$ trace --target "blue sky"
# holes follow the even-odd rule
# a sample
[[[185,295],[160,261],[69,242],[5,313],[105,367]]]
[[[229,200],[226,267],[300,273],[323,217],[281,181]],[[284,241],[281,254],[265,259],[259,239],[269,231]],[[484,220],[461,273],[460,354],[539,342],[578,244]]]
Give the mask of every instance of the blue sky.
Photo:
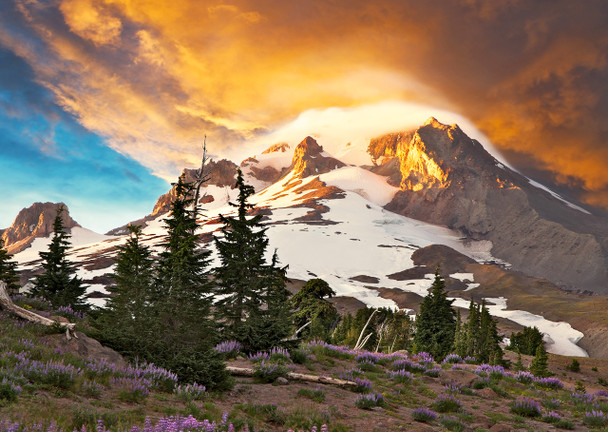
[[[0,64],[12,66],[0,68],[0,183],[3,189],[0,216],[0,227],[6,228],[12,223],[19,210],[37,201],[66,202],[74,219],[84,226],[98,232],[104,232],[150,213],[158,196],[167,191],[170,186],[167,182],[151,174],[149,170],[136,161],[111,149],[103,138],[81,126],[72,115],[66,112],[54,103],[53,95],[44,87],[36,83],[33,71],[25,62],[8,50],[0,48]]]

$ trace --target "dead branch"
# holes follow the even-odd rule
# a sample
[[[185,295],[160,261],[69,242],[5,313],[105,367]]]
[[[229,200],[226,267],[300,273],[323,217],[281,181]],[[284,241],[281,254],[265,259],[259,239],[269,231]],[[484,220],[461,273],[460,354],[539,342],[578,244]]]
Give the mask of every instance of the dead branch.
[[[6,282],[0,281],[0,305],[1,307],[18,316],[29,321],[47,326],[52,326],[57,325],[66,330],[66,336],[69,340],[71,337],[70,333],[73,334],[76,323],[64,323],[52,320],[18,306],[14,304],[7,291],[7,287]]]
[[[353,382],[335,378],[326,376],[317,376],[292,372],[288,372],[285,377],[295,380],[311,382],[341,386],[342,387],[354,387],[358,385]],[[246,368],[227,366],[225,370],[229,371],[232,375],[250,377],[254,376],[255,371],[251,368]]]

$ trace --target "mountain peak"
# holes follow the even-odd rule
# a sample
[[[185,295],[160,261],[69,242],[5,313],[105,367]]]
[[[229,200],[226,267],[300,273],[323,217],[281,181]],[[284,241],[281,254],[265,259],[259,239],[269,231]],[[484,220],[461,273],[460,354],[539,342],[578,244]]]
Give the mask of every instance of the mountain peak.
[[[13,254],[17,253],[27,248],[34,238],[47,237],[53,232],[53,224],[59,208],[63,205],[63,223],[66,230],[80,225],[71,218],[68,207],[63,203],[57,203],[45,202],[47,203],[36,202],[29,207],[22,209],[18,214],[12,225],[3,232],[2,239],[9,252]]]
[[[308,136],[296,146],[291,166],[291,170],[298,176],[303,178],[312,175],[325,173],[337,168],[344,166],[345,164],[325,153],[323,147],[312,137]]]
[[[282,142],[283,143],[279,143],[272,145],[262,152],[262,154],[278,153],[279,152],[283,153],[287,151],[290,147],[288,143]]]

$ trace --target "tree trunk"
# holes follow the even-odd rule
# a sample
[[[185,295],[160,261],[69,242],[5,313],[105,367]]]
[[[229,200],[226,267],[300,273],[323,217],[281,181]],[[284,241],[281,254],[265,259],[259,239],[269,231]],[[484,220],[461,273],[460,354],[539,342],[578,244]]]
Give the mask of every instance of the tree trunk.
[[[358,385],[353,382],[326,376],[319,376],[303,374],[292,372],[288,372],[285,377],[295,380],[335,385],[345,387],[354,387]],[[254,376],[254,369],[250,368],[244,368],[229,366],[225,368],[233,375],[250,377]]]
[[[8,294],[6,282],[0,281],[0,306],[18,316],[31,322],[38,323],[47,326],[57,325],[66,330],[66,338],[71,339],[70,332],[73,332],[76,324],[72,323],[63,323],[55,321],[15,305]]]

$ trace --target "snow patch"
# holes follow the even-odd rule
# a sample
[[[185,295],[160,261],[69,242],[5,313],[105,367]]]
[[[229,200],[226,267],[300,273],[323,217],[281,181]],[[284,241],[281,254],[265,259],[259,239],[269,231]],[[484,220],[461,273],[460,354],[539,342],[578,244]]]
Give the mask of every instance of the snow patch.
[[[550,195],[566,204],[570,208],[574,209],[586,214],[591,215],[591,213],[583,208],[572,203],[568,201],[562,197],[558,194],[547,187],[535,181],[528,178],[528,182],[533,186],[549,193]]]
[[[399,189],[388,184],[385,177],[380,176],[362,168],[349,166],[338,169],[318,176],[320,180],[328,185],[337,187],[343,190],[355,192],[370,201],[380,206],[384,206],[392,200],[395,194]]]

